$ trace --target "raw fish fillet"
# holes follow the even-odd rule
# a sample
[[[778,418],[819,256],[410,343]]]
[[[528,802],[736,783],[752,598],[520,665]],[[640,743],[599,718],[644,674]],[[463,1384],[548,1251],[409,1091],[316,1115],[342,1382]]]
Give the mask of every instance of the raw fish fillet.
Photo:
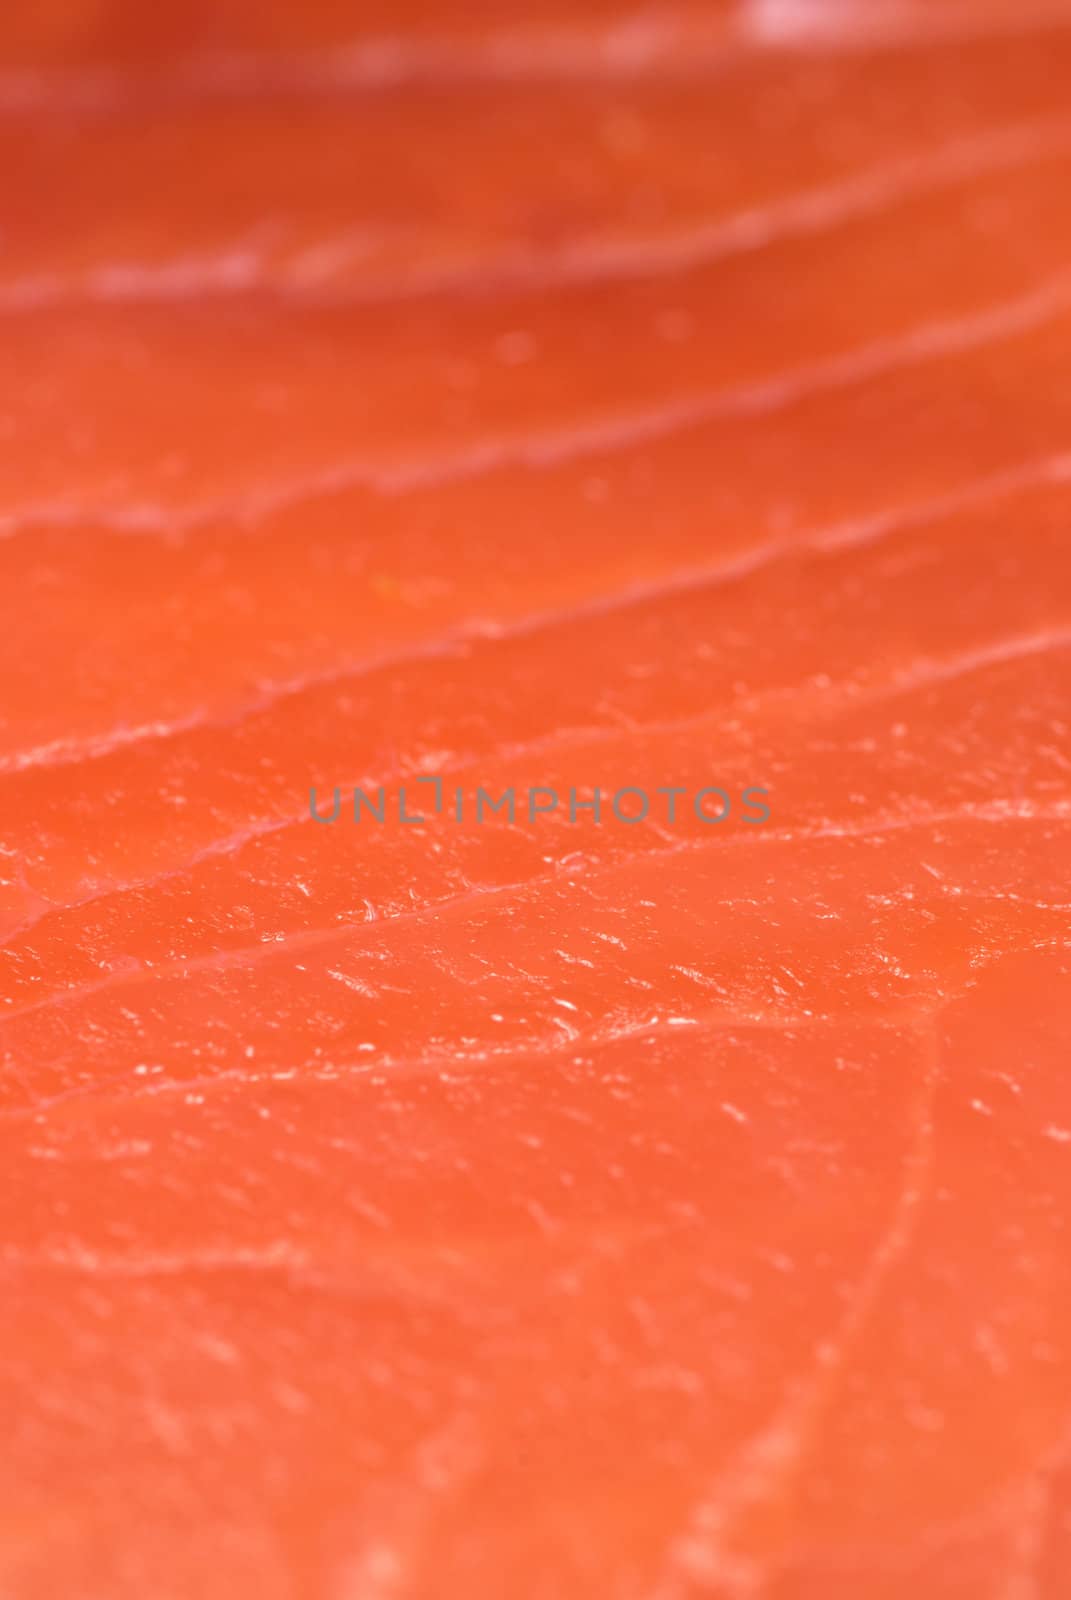
[[[0,934],[0,1595],[3,1600],[1067,1600],[1071,1576],[1071,16],[1070,0],[196,0],[43,0],[0,18]],[[652,800],[640,821],[614,814],[620,790]],[[477,816],[478,791],[518,803]]]

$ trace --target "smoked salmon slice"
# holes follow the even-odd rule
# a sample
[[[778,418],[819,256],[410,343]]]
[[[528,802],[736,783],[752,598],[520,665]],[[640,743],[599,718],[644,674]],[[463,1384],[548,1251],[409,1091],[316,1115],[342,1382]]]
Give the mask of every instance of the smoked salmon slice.
[[[146,6],[127,0],[51,0],[0,19],[0,330],[9,378],[0,401],[0,1507],[0,1596],[35,1600],[1065,1600],[1071,1566],[1071,4],[992,0],[306,0]]]

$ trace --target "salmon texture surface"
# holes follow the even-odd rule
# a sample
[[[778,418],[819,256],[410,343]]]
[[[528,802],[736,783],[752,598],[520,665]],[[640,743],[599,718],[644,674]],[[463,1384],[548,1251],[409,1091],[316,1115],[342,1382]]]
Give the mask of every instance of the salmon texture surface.
[[[1071,1584],[1071,0],[39,0],[0,17],[0,1363],[1,1600],[1068,1600]]]

